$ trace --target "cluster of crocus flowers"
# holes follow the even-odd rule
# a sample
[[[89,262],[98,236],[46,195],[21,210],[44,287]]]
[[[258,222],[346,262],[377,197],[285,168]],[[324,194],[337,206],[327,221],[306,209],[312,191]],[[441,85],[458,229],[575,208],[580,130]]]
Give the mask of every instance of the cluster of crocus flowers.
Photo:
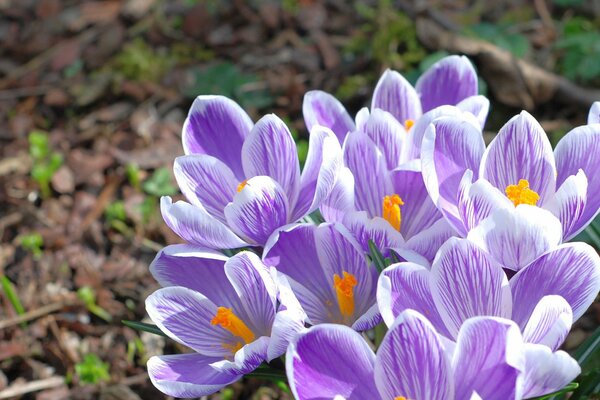
[[[567,243],[595,217],[600,208],[600,102],[591,107],[587,124],[567,133],[553,151],[542,127],[525,111],[510,120],[486,148],[482,133],[490,102],[478,93],[475,70],[466,57],[448,56],[432,66],[413,86],[395,71],[386,70],[375,88],[370,108],[361,109],[353,119],[340,102],[326,92],[310,91],[304,97],[303,114],[309,133],[309,153],[301,170],[294,141],[283,120],[270,114],[255,122],[233,101],[221,96],[198,96],[187,117],[182,136],[185,154],[175,160],[174,173],[186,202],[163,198],[160,206],[166,224],[187,243],[165,247],[149,268],[162,287],[146,300],[149,317],[169,337],[190,349],[188,353],[153,357],[148,362],[149,377],[159,390],[174,397],[196,397],[213,393],[262,366],[284,369],[292,392],[297,399],[521,399],[545,395],[562,388],[580,374],[578,363],[560,348],[574,322],[583,315],[600,290],[600,256],[585,243]]]

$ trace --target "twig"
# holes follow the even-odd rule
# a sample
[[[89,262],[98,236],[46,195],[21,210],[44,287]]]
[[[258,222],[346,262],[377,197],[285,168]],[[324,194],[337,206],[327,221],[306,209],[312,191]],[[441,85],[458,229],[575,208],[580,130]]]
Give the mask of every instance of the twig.
[[[61,386],[65,384],[65,377],[58,376],[54,376],[49,378],[30,382],[23,384],[14,385],[5,389],[0,392],[0,399],[6,399],[23,395],[32,392],[56,387]]]
[[[71,302],[65,302],[63,301],[49,304],[41,307],[34,310],[29,311],[19,316],[7,319],[0,321],[0,330],[15,325],[35,319],[39,318],[43,316],[60,310],[66,306],[75,304]]]

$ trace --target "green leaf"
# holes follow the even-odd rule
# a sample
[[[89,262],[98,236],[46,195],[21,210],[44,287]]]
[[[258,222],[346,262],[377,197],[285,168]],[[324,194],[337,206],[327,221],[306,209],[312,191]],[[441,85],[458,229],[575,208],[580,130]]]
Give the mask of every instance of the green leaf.
[[[0,283],[9,301],[18,315],[22,315],[26,312],[21,302],[11,281],[4,274],[0,278]],[[20,326],[24,327],[27,325],[23,322]]]
[[[571,383],[560,390],[543,396],[532,398],[530,399],[533,400],[549,400],[557,396],[571,392],[576,389],[577,389],[579,383],[573,382]]]
[[[133,321],[127,320],[120,321],[125,325],[133,329],[159,335],[165,337],[169,337],[164,333],[155,325],[142,322]]]
[[[368,243],[369,249],[369,254],[372,262],[380,274],[387,266],[392,263],[384,258],[382,254],[373,241],[370,238]]]
[[[263,363],[257,368],[252,372],[246,375],[248,377],[259,378],[269,380],[275,382],[279,382],[281,381],[286,382],[287,380],[286,372],[282,370],[273,368],[267,364]]]
[[[104,363],[96,354],[86,354],[83,361],[75,365],[75,371],[82,383],[87,384],[95,384],[101,381],[106,381],[110,380],[109,365],[108,363]]]

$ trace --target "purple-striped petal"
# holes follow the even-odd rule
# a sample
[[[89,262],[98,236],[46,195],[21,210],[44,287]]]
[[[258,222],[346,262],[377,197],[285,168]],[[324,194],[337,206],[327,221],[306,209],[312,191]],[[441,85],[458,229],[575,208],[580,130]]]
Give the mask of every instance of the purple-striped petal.
[[[571,328],[573,320],[572,309],[565,299],[560,296],[554,295],[549,295],[543,297],[535,307],[526,325],[523,330],[523,337],[526,342],[533,343],[542,344],[549,347],[553,350],[557,350],[562,344],[566,338]]]
[[[198,96],[194,101],[183,126],[182,139],[185,154],[205,154],[213,156],[224,162],[233,172],[239,180],[244,179],[241,157],[243,143],[252,128],[253,124],[251,120],[242,108],[232,100],[222,96],[211,96]]]
[[[567,241],[572,238],[584,228],[587,221],[583,220],[582,216],[586,208],[587,200],[588,180],[583,170],[579,170],[578,174],[570,176],[563,182],[553,198],[548,202],[547,208],[560,220],[563,231],[563,241]]]
[[[501,266],[482,250],[466,239],[450,238],[440,249],[432,265],[431,272],[431,290],[433,298],[448,329],[452,336],[456,337],[463,322],[469,318],[477,316],[494,316],[510,318],[512,309],[510,289],[506,275]]]
[[[305,329],[305,323],[306,315],[301,309],[285,309],[277,312],[272,328],[271,335],[267,351],[267,361],[269,362],[285,353],[290,342],[301,332]]]
[[[460,231],[465,233],[464,236],[486,218],[492,214],[495,210],[503,208],[508,209],[514,208],[513,203],[503,194],[498,189],[494,187],[485,179],[480,179],[473,183],[472,182],[473,171],[467,170],[460,183],[457,202],[457,206],[459,219],[463,224]]]
[[[382,206],[384,197],[392,194],[392,186],[384,155],[367,136],[359,132],[353,132],[348,135],[344,144],[343,152],[345,165],[350,169],[354,176],[355,182],[355,193],[356,209],[360,211],[367,211],[369,217],[382,216]]]
[[[526,361],[524,380],[524,385],[523,398],[531,398],[541,396],[558,391],[564,387],[577,377],[582,372],[576,360],[563,351],[552,352],[552,350],[545,346],[537,344],[526,344],[524,349]]]
[[[436,120],[428,127],[423,140],[422,153],[422,162],[423,178],[428,191],[433,201],[452,225],[457,227],[461,226],[457,208],[458,197],[461,180],[467,170],[477,171],[482,156],[485,150],[485,144],[480,130],[471,123],[468,118],[458,117],[442,117]],[[460,234],[467,234],[461,230]]]
[[[300,168],[296,146],[289,130],[284,122],[272,113],[263,117],[257,122],[245,141],[242,150],[242,163],[246,177],[263,176],[269,176],[279,183],[286,194],[291,205],[295,203],[298,193],[300,182]]]
[[[371,105],[371,109],[379,108],[390,113],[402,124],[408,120],[415,120],[420,117],[422,113],[420,100],[414,88],[402,75],[395,71],[387,69],[381,76],[375,88]]]
[[[534,206],[520,205],[516,207],[498,209],[476,227],[468,233],[467,238],[489,253],[506,268],[517,271],[521,269],[536,259],[541,255],[559,245],[562,239],[562,228],[559,220],[551,212]]]
[[[600,258],[592,247],[583,243],[569,243],[561,245],[557,248],[543,255],[515,275],[510,281],[514,307],[512,319],[521,326],[525,325],[538,302],[546,295],[558,295],[563,297],[571,306],[573,313],[573,321],[577,320],[593,302],[600,289]]]
[[[600,123],[600,101],[595,101],[590,108],[588,115],[587,123],[590,124],[595,124]]]
[[[249,179],[241,191],[236,194],[233,200],[225,209],[225,215],[230,227],[237,233],[253,244],[264,245],[271,234],[278,228],[287,224],[289,205],[287,197],[280,185],[270,177],[264,176],[258,176]]]
[[[234,234],[227,226],[213,217],[202,207],[196,207],[188,203],[181,201],[173,203],[171,197],[165,196],[161,198],[161,213],[166,224],[178,235],[187,242],[200,246],[215,249],[226,249],[244,247],[247,243]]]
[[[581,230],[590,223],[597,214],[600,209],[600,174],[597,172],[600,167],[600,124],[594,124],[576,128],[565,135],[556,146],[555,153],[558,174],[557,179],[557,185],[561,185],[567,180],[569,176],[578,174],[579,170],[583,170],[588,180],[587,197],[586,206],[583,213],[573,228],[573,232],[577,232]]]
[[[387,168],[391,170],[395,168],[400,164],[402,151],[407,134],[405,129],[392,114],[380,109],[374,109],[364,123],[360,123],[359,131],[364,132],[375,144],[385,157]]]
[[[320,209],[319,209],[325,221],[330,222],[342,222],[347,214],[353,212],[355,207],[354,190],[354,177],[351,171],[347,167],[343,167],[340,171],[338,178],[330,194],[321,205]]]
[[[556,186],[556,170],[555,160],[551,145],[543,129],[534,117],[524,110],[518,115],[512,118],[501,128],[498,134],[492,141],[485,152],[481,163],[480,176],[488,180],[495,187],[504,192],[509,185],[517,185],[521,179],[528,180],[530,188],[540,196],[538,205],[543,205],[554,194]]]
[[[400,167],[394,170],[391,174],[393,193],[399,195],[404,203],[401,207],[401,221],[400,232],[406,240],[410,240],[411,238],[432,226],[438,219],[443,218],[428,194],[418,162],[411,162]]]
[[[485,96],[479,95],[468,97],[458,103],[456,107],[463,111],[468,112],[475,116],[480,125],[481,129],[483,129],[488,116],[490,103],[488,99]]]
[[[248,251],[243,251],[230,258],[225,264],[225,273],[240,299],[240,302],[249,318],[248,324],[256,336],[270,336],[271,328],[275,317],[277,289],[267,269],[260,259],[257,255]]]
[[[523,351],[524,344],[518,327],[511,320],[489,317],[476,317],[465,321],[458,335],[454,356],[452,364],[455,376],[456,388],[456,399],[463,399],[470,398],[472,393],[476,392],[482,399],[499,400],[510,399],[521,399],[522,387],[522,375],[525,370],[525,357]]]
[[[354,122],[342,104],[335,97],[328,93],[318,90],[309,91],[304,95],[303,106],[303,115],[305,123],[309,132],[317,125],[330,128],[342,144],[348,132],[354,131],[355,127]]]
[[[333,315],[325,304],[330,304],[331,309],[337,305],[333,289],[333,275],[327,276],[321,264],[317,251],[315,235],[317,228],[314,224],[297,224],[282,229],[272,236],[267,244],[263,253],[263,260],[266,265],[276,267],[278,271],[286,275],[290,287],[313,325],[330,321],[330,314]]]
[[[233,360],[225,359],[214,363],[211,365],[224,373],[237,374],[247,374],[253,371],[267,359],[267,354],[270,338],[265,336],[262,336],[250,343],[245,345],[236,352]]]
[[[159,390],[167,395],[182,398],[193,398],[205,396],[216,392],[222,388],[240,379],[243,376],[239,374],[223,373],[210,365],[222,359],[194,353],[191,354],[184,354],[160,356],[154,356],[149,359],[147,364],[148,374],[153,385]]]
[[[478,92],[478,82],[476,73],[470,61],[464,56],[453,55],[445,57],[431,66],[418,80],[415,86],[417,92],[421,100],[424,113],[439,106],[446,105],[455,105],[469,96],[475,96]]]
[[[215,317],[218,305],[214,304],[210,299],[199,293],[184,287],[168,287],[157,290],[146,299],[146,311],[154,323],[166,334],[172,339],[193,349],[197,352],[208,356],[223,357],[231,355],[231,351],[227,347],[235,347],[238,338],[234,337],[231,333],[218,326],[211,324],[211,320]]]
[[[236,192],[235,189],[239,183],[236,179],[233,173],[226,164],[214,157],[202,154],[196,154],[179,157],[175,159],[174,168],[174,174],[181,191],[192,205],[203,207],[213,216],[222,222],[225,222],[224,209],[227,204],[231,202]]]
[[[327,128],[316,126],[311,130],[308,153],[301,177],[300,191],[298,199],[293,209],[291,221],[295,221],[316,210],[332,191],[335,185],[340,172],[343,166],[343,162],[341,146],[334,134]]]
[[[377,247],[385,256],[389,256],[389,249],[401,247],[404,245],[404,240],[401,234],[390,225],[389,222],[380,217],[369,218],[365,211],[353,212],[346,214],[343,220],[343,224],[353,235],[361,246],[365,253],[369,253],[369,240],[372,240]]]
[[[441,218],[430,227],[424,230],[411,238],[406,242],[405,249],[412,251],[423,257],[428,263],[423,265],[429,265],[433,260],[437,252],[444,242],[446,242],[451,237],[456,235],[454,230],[445,219]]]
[[[424,316],[413,310],[406,310],[401,314],[385,336],[378,350],[375,362],[375,379],[377,387],[383,398],[388,399],[393,399],[400,396],[410,399],[427,399],[432,400],[452,399],[454,383],[449,361],[446,355],[440,338],[432,325]]]
[[[310,328],[307,332],[298,336],[295,342],[291,343],[286,354],[286,369],[290,387],[296,399],[301,400],[331,399],[341,396],[347,400],[381,399],[375,386],[373,374],[375,355],[360,334],[345,326],[325,324]]]
[[[403,312],[408,309],[413,309],[426,316],[439,333],[445,336],[450,336],[440,315],[431,293],[431,273],[426,267],[410,262],[403,262],[392,265],[384,270],[379,278],[377,293],[377,302],[383,319],[387,326],[392,326],[397,317]]]

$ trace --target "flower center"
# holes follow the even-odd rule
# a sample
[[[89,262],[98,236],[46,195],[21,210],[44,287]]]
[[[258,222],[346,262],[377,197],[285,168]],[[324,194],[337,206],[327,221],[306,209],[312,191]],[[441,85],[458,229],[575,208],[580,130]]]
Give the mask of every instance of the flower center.
[[[231,308],[222,307],[218,307],[215,317],[210,321],[212,325],[218,325],[229,332],[233,335],[242,339],[245,345],[255,340],[255,335],[248,327],[238,316],[234,314]],[[242,343],[239,342],[235,345],[224,344],[223,347],[233,352],[238,350],[242,347]]]
[[[408,400],[406,397],[402,396],[397,396],[393,399],[396,400]]]
[[[354,301],[354,288],[357,284],[357,280],[355,276],[345,271],[342,272],[343,277],[341,277],[337,274],[334,274],[334,286],[339,306],[340,312],[345,318],[353,315],[355,306]]]
[[[517,206],[521,204],[536,205],[540,197],[538,193],[530,189],[528,181],[524,179],[520,179],[517,185],[510,185],[506,187],[505,192],[508,198],[512,201],[515,206]]]
[[[412,119],[407,119],[404,123],[405,130],[408,132],[414,125],[415,123],[416,122]]]
[[[396,230],[400,231],[401,223],[401,211],[400,206],[404,204],[403,200],[396,194],[384,196],[382,210],[382,214],[383,218],[391,224]]]
[[[238,194],[247,184],[248,179],[246,179],[244,180],[238,184],[237,189]]]

